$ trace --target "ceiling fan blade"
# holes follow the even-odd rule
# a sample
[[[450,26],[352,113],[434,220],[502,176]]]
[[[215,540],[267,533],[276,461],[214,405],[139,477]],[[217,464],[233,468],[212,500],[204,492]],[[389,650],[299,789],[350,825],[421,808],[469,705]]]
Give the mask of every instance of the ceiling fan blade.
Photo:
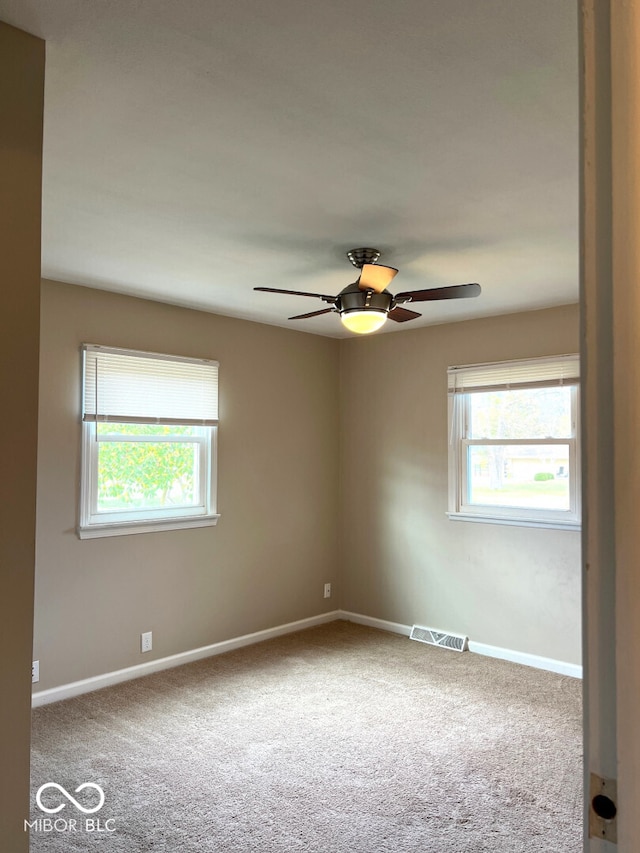
[[[337,297],[329,295],[316,293],[273,288],[267,287],[253,287],[254,291],[256,291],[285,294],[314,297],[322,299],[326,301],[335,302]]]
[[[397,306],[387,314],[388,318],[397,322],[406,322],[417,318],[423,315],[416,312]]]
[[[375,264],[363,264],[360,277],[358,283],[359,288],[363,290],[373,290],[377,293],[383,292],[397,274],[398,270],[391,267]]]
[[[287,318],[290,320],[304,319],[313,317],[333,312],[333,309],[323,309],[316,311],[299,315],[297,315]]]
[[[396,301],[407,302],[420,302],[459,298],[477,297],[481,291],[480,285],[476,283],[470,283],[468,284],[458,285],[421,290],[404,292],[395,295]]]

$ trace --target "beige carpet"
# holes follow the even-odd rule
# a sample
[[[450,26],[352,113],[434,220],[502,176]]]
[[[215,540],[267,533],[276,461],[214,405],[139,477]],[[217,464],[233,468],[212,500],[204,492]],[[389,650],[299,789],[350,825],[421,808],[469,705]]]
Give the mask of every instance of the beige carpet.
[[[84,782],[95,782],[104,789],[105,803],[100,812],[85,816],[59,792],[49,789],[40,798],[49,809],[65,802],[65,808],[48,818],[61,821],[60,830],[31,832],[31,853],[70,853],[98,848],[105,853],[254,853],[477,853],[579,853],[582,849],[581,683],[574,679],[473,655],[432,648],[396,635],[339,621],[33,711],[32,798],[43,783],[55,781],[71,793]],[[88,809],[96,803],[97,791],[86,789],[73,796]],[[85,831],[88,818],[113,831]],[[31,820],[48,817],[34,805]],[[76,818],[74,831],[63,824]]]

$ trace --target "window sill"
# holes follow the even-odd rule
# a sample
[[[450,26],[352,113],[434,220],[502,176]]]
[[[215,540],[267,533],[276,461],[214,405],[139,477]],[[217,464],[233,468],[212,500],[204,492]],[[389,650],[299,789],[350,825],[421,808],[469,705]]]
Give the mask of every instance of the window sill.
[[[451,520],[524,527],[529,527],[577,531],[581,531],[581,523],[574,521],[556,521],[545,519],[517,518],[475,514],[470,514],[458,512],[446,512],[447,516]]]
[[[192,518],[150,520],[142,522],[125,522],[101,524],[96,524],[89,526],[76,528],[79,539],[88,539],[144,533],[212,526],[216,525],[220,515],[215,513],[214,515],[191,517]]]

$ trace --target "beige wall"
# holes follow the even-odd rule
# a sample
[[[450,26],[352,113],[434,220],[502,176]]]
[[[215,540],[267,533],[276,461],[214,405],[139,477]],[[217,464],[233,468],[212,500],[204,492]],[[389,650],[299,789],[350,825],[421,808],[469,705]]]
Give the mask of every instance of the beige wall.
[[[44,63],[44,42],[0,22],[0,183],[2,200],[0,206],[0,394],[3,416],[0,420],[0,443],[3,449],[0,482],[0,706],[0,850],[20,853],[29,847],[23,824],[29,809],[30,668],[32,643],[35,530],[39,323],[40,229]]]
[[[577,350],[577,306],[433,327],[389,335],[338,341],[66,284],[42,283],[41,373],[35,655],[41,662],[41,690],[339,608],[407,624],[415,622],[467,633],[476,641],[573,662],[580,661],[580,574],[578,533],[447,521],[446,369],[449,364],[533,356]],[[79,344],[88,342],[214,358],[220,360],[219,523],[217,527],[79,541],[76,535],[79,471]],[[154,631],[154,652],[143,656],[139,651],[139,634]],[[327,580],[335,586],[332,600],[321,597]]]
[[[42,295],[41,375],[36,590],[35,656],[40,659],[40,690],[122,668],[324,612],[336,607],[336,598],[323,599],[323,583],[332,582],[337,595],[338,565],[336,514],[338,495],[338,347],[334,340],[66,284],[43,282]],[[79,474],[80,342],[99,343],[220,360],[220,407],[218,505],[221,517],[216,527],[132,535],[80,541],[76,534]],[[154,651],[144,655],[139,652],[140,632],[153,630]]]
[[[581,646],[580,536],[578,532],[453,521],[446,517],[448,491],[446,366],[540,356],[578,350],[578,306],[566,307],[439,326],[341,342],[341,483],[343,512],[342,543],[343,571],[341,605],[344,609],[404,624],[416,623],[468,634],[474,641],[579,664]]]

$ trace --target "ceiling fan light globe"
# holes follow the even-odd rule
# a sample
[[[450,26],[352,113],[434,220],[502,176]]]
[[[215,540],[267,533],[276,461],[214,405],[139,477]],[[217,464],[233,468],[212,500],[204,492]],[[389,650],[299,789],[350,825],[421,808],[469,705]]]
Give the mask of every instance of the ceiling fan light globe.
[[[354,310],[341,313],[341,320],[344,326],[350,331],[359,334],[369,334],[381,328],[384,324],[387,318],[387,312],[371,309],[365,309],[363,310]]]

